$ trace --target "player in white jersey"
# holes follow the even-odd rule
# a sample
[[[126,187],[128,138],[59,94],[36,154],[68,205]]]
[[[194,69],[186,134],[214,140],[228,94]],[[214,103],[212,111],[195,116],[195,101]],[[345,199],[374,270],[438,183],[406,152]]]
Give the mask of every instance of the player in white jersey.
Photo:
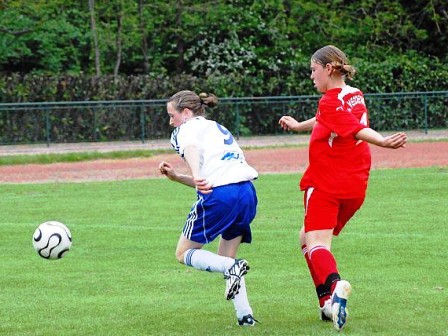
[[[225,298],[233,301],[239,326],[254,326],[256,321],[253,317],[253,312],[248,300],[244,276],[250,268],[245,259],[235,259],[240,243],[250,243],[252,238],[250,225],[256,214],[257,198],[255,189],[251,181],[258,177],[258,172],[246,162],[243,152],[232,135],[226,128],[215,121],[205,119],[205,106],[214,107],[217,103],[217,96],[204,94],[198,95],[191,91],[179,91],[167,101],[167,112],[170,118],[170,125],[175,127],[171,137],[171,143],[190,168],[190,175],[181,174],[169,163],[164,161],[159,164],[160,172],[171,180],[195,188],[197,192],[197,199],[190,210],[176,249],[176,257],[179,262],[197,269],[222,273],[226,281]],[[221,235],[218,251],[216,254],[201,248],[210,242]]]

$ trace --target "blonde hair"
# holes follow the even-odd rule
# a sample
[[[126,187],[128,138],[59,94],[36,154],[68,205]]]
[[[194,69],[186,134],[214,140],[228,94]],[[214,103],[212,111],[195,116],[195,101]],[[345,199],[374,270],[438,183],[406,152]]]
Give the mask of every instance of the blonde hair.
[[[186,108],[192,111],[194,115],[202,116],[205,115],[205,107],[215,107],[218,102],[218,98],[214,94],[200,93],[198,96],[195,92],[187,90],[183,90],[178,92],[169,98],[168,103],[172,102],[174,108],[179,112]]]
[[[349,79],[353,79],[356,72],[356,69],[351,65],[350,65],[347,57],[343,51],[336,47],[332,45],[328,45],[319,49],[312,55],[311,60],[324,66],[327,64],[331,64],[334,69],[338,71],[342,75]]]

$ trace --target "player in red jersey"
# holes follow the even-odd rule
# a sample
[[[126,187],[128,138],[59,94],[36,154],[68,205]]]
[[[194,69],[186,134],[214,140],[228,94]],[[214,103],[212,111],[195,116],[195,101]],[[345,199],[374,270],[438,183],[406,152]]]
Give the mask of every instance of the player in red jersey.
[[[316,117],[300,122],[289,116],[282,116],[278,123],[285,130],[298,131],[312,131],[309,146],[309,166],[300,182],[300,188],[304,193],[304,201],[305,213],[304,224],[300,232],[300,244],[314,283],[319,300],[321,319],[331,321],[336,329],[340,330],[344,327],[348,313],[346,309],[347,301],[351,291],[351,284],[340,277],[334,256],[331,252],[332,237],[338,235],[348,221],[362,205],[365,197],[371,164],[371,157],[368,142],[381,147],[397,149],[405,146],[407,135],[401,132],[385,137],[369,128],[368,115],[362,92],[356,88],[346,85],[345,80],[353,77],[355,70],[349,63],[345,53],[334,46],[328,45],[316,51],[311,58],[311,78],[317,90],[323,94],[318,104]]]

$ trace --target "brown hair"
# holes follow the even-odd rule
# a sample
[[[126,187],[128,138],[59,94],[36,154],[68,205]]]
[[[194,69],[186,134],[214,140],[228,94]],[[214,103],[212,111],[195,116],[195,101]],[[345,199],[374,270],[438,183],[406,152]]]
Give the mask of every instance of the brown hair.
[[[339,71],[342,75],[349,79],[353,79],[356,72],[355,68],[349,64],[348,58],[343,51],[336,47],[332,45],[328,45],[323,47],[318,50],[312,55],[311,60],[324,66],[327,64],[331,64],[335,70]]]
[[[195,92],[187,90],[183,90],[178,92],[169,98],[168,103],[172,102],[175,109],[180,112],[185,108],[187,108],[192,111],[194,115],[203,116],[205,113],[205,106],[210,107],[215,107],[218,102],[218,98],[214,94],[200,93],[198,96]]]

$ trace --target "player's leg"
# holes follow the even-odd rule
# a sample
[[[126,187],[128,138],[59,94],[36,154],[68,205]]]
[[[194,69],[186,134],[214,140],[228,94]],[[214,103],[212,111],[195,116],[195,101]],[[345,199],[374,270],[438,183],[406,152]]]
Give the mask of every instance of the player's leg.
[[[225,294],[227,299],[232,299],[236,296],[239,291],[244,276],[247,272],[249,270],[249,266],[247,261],[243,259],[235,259],[240,244],[243,236],[238,236],[234,238],[229,240],[221,238],[218,250],[219,255],[227,256],[234,259],[234,263],[227,270],[224,274],[226,280],[226,290]]]
[[[331,302],[329,298],[340,277],[337,267],[336,261],[331,251],[331,245],[334,229],[337,225],[338,221],[338,214],[340,206],[339,200],[330,195],[310,187],[306,192],[304,200],[305,206],[305,214],[304,225],[306,249],[311,271],[314,275],[313,279],[316,285],[316,291],[319,297],[320,313],[321,319],[325,320],[332,319]]]
[[[227,274],[228,278],[226,282],[226,295],[233,295],[232,302],[234,306],[238,321],[238,325],[243,326],[254,326],[256,321],[253,317],[253,312],[248,300],[247,290],[244,276],[249,268],[247,261],[240,259],[235,259],[234,265],[229,270]],[[242,239],[242,235],[230,240],[222,239],[221,238],[218,250],[218,254],[230,257],[235,258]]]
[[[187,238],[182,234],[181,234],[180,238],[179,238],[175,253],[176,258],[180,263],[187,264],[185,261],[185,252],[191,249],[201,249],[203,246],[203,244],[192,241]]]
[[[304,224],[305,238],[308,255],[318,284],[321,284],[330,289],[339,278],[339,274],[337,268],[336,261],[331,251],[331,245],[333,234],[333,230],[337,225],[337,221],[340,204],[339,201],[332,196],[321,191],[310,188],[306,191],[305,215]]]
[[[247,272],[249,270],[249,266],[247,261],[243,259],[236,259],[237,252],[241,242],[243,236],[238,236],[230,240],[228,240],[221,238],[218,250],[219,255],[227,256],[234,259],[233,265],[224,273],[226,281],[226,299],[232,299],[237,295],[240,290],[241,286],[244,285],[244,276]],[[243,287],[244,292],[247,291]]]
[[[227,300],[233,299],[239,291],[241,285],[241,281],[250,268],[248,262],[243,259],[235,259],[238,249],[243,237],[241,236],[237,236],[230,239],[227,239],[223,236],[220,241],[218,249],[218,254],[221,255],[230,256],[234,261],[232,265],[225,271],[224,276],[226,280],[226,285],[225,296]]]
[[[330,196],[322,193],[317,193],[312,206],[312,215],[308,219],[308,227],[306,230],[306,241],[309,248],[309,257],[320,281],[331,290],[331,310],[334,327],[339,331],[345,326],[348,315],[347,307],[347,300],[351,292],[351,284],[345,280],[341,280],[333,254],[330,252],[332,235],[338,235],[345,226],[348,221],[360,207],[364,199],[362,198],[352,200],[342,199],[334,199]],[[318,215],[316,211],[317,207],[321,211]]]
[[[193,205],[188,215],[181,235],[179,239],[176,251],[176,257],[178,261],[199,270],[224,273],[234,264],[234,259],[216,254],[206,250],[202,250],[203,245],[210,243],[219,235],[222,229],[223,223],[227,223],[226,216],[230,216],[232,212],[232,202],[222,202],[223,197],[229,197],[226,193],[226,187],[214,188],[213,193],[205,195],[198,194],[198,199]]]
[[[218,248],[218,252],[217,252],[219,255],[229,257],[235,259],[240,245],[241,244],[242,236],[238,236],[230,240],[228,240],[221,238],[219,244]]]
[[[203,244],[190,240],[182,234],[179,239],[176,251],[176,257],[179,262],[199,270],[224,273],[234,264],[235,260],[232,258],[216,254],[206,250],[202,250]]]
[[[330,298],[332,290],[332,286],[340,279],[339,273],[337,267],[336,261],[331,251],[332,229],[327,229],[325,230],[319,230],[311,231],[306,233],[306,239],[308,251],[308,259],[315,276],[316,292],[319,298],[320,314],[321,321],[332,321],[331,302]]]
[[[308,248],[306,244],[306,237],[304,227],[301,228],[299,235],[299,240],[303,255],[305,259],[311,276],[315,287],[319,303],[319,316],[322,321],[332,321],[331,308],[331,302],[330,298],[331,294],[330,288],[327,288],[324,284],[320,282],[315,270],[314,270],[311,262],[309,256]]]
[[[250,225],[256,215],[257,201],[256,191],[252,183],[250,181],[233,184],[231,188],[237,197],[233,205],[232,213],[226,218],[229,224],[221,233],[221,239],[218,253],[228,255],[235,257],[240,243],[251,243],[252,237],[251,229]],[[225,276],[227,280],[225,295],[228,300],[233,298],[237,294],[240,287],[240,279],[249,271],[249,266],[246,260],[242,259],[236,259],[234,265],[226,272]]]
[[[222,236],[219,246],[218,253],[224,255],[236,258],[238,249],[241,243],[250,243],[252,239],[251,229],[250,225],[256,214],[257,202],[257,198],[254,186],[251,182],[244,182],[236,185],[238,198],[238,202],[236,202],[234,208],[238,209],[238,213],[233,220],[232,225],[222,232]],[[249,269],[248,261],[241,259],[235,259],[235,263],[228,271],[225,275],[227,277],[225,294],[228,299],[232,299],[238,320],[238,325],[243,326],[254,326],[256,321],[253,317],[252,309],[249,304],[245,279],[245,275]]]
[[[333,229],[326,229],[324,230],[317,230],[306,232],[306,241],[308,249],[308,255],[318,283],[324,285],[328,289],[334,287],[336,281],[340,279],[335,258],[331,252],[331,244]]]
[[[336,225],[337,203],[327,200],[327,195],[318,191],[313,188],[308,188],[304,194],[304,205],[305,213],[304,224],[300,233],[300,241],[303,254],[305,258],[314,283],[319,301],[319,312],[321,320],[328,321],[332,319],[330,305],[331,288],[328,283],[325,275],[319,266],[320,266],[319,258],[315,258],[314,263],[311,259],[311,252],[320,246],[324,251],[328,251],[330,258],[334,260],[330,252],[332,228]],[[308,233],[322,230],[327,230],[323,236]],[[326,256],[322,259],[326,261]]]
[[[349,296],[351,292],[351,284],[345,280],[341,280],[336,283],[332,292],[331,303],[332,318],[334,326],[337,330],[341,330],[345,325],[348,317],[347,302]],[[347,223],[362,205],[364,201],[364,197],[354,199],[347,199],[341,200],[340,209],[338,213],[338,217],[337,224],[334,230],[334,235],[338,235]]]

